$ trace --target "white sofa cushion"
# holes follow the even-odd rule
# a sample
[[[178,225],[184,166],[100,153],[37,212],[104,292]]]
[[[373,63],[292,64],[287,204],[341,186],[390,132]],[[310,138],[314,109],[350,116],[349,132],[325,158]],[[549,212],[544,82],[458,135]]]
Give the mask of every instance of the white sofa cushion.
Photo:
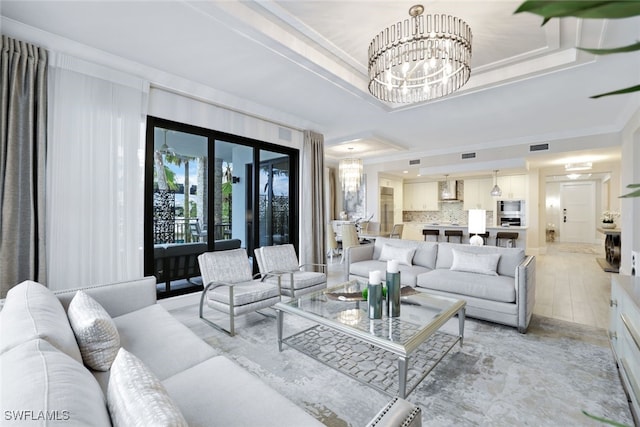
[[[401,264],[411,266],[415,252],[415,248],[394,246],[389,244],[385,244],[382,248],[379,259],[381,261],[397,260]]]
[[[144,364],[141,360],[124,349],[120,349],[112,365],[107,395],[107,402],[113,425],[117,427],[142,426],[157,426],[188,427],[186,420],[159,380]]]
[[[496,270],[500,258],[500,254],[479,254],[469,253],[457,250],[452,250],[453,256],[453,261],[450,269],[456,271],[461,271],[496,276],[497,274]]]
[[[0,356],[0,364],[2,371],[0,378],[0,390],[2,390],[2,418],[8,425],[87,426],[110,426],[110,420],[104,395],[95,379],[83,365],[44,340],[36,338],[11,349]]]
[[[431,269],[436,269],[436,261],[438,250],[438,243],[434,242],[424,242],[419,244],[418,243],[413,259],[413,264]]]
[[[190,426],[226,426],[299,427],[323,426],[320,422],[251,373],[224,356],[219,356],[207,360],[195,366],[164,380],[163,383],[169,394],[181,409]],[[311,405],[311,411],[316,409]]]
[[[57,348],[77,361],[82,363],[82,356],[63,306],[53,293],[49,289],[34,281],[24,281],[9,290],[4,306],[0,314],[0,354],[13,347],[36,338],[44,339]]]
[[[378,270],[383,272],[383,277],[385,279],[386,261],[370,260],[360,261],[349,265],[349,274],[363,278],[368,278],[369,272]],[[431,271],[430,269],[416,265],[409,266],[400,264],[399,267],[401,285],[415,287],[416,285],[416,277],[421,274]]]
[[[468,296],[476,297],[480,299],[510,303],[514,303],[516,295],[515,287],[513,278],[506,276],[492,276],[466,272],[447,270],[449,269],[437,269],[425,274],[417,276],[417,287],[425,289],[431,289],[446,292],[452,294],[458,294],[460,299],[464,299]]]
[[[86,365],[94,370],[103,371],[108,371],[120,347],[119,333],[115,324],[109,315],[101,305],[83,291],[78,291],[68,307],[68,318],[79,345],[83,360]]]
[[[121,346],[142,360],[149,369],[161,380],[199,363],[217,354],[215,350],[199,338],[186,326],[169,313],[165,308],[158,304],[155,304],[133,312],[113,318],[120,334]]]
[[[520,248],[506,248],[491,246],[475,246],[464,244],[442,242],[438,244],[438,250],[436,266],[437,269],[450,269],[453,262],[453,255],[452,250],[454,249],[466,252],[479,254],[496,253],[501,255],[498,263],[497,272],[500,276],[508,276],[515,279],[516,270],[517,266],[525,259],[524,249]]]

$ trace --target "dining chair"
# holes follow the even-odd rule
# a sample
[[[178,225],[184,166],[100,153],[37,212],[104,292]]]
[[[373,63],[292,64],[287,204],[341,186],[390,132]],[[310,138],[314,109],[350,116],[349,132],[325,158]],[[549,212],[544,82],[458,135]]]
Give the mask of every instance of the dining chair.
[[[265,276],[258,274],[253,277],[246,250],[243,248],[230,250],[203,253],[198,258],[202,279],[205,286],[201,296],[199,308],[199,317],[204,321],[215,328],[227,333],[231,336],[235,336],[235,328],[234,321],[237,316],[272,306],[281,300],[280,284],[261,280]],[[229,314],[229,330],[226,329],[203,316],[203,308],[205,301],[208,307]]]
[[[345,258],[346,253],[349,247],[360,246],[359,238],[354,224],[342,224],[342,252],[341,263],[343,263]]]
[[[392,231],[390,234],[390,238],[396,238],[401,239],[402,237],[403,229],[404,225],[402,224],[395,224],[393,227]]]
[[[331,226],[326,230],[327,242],[327,254],[330,258],[331,262],[333,262],[333,257],[334,253],[339,253],[338,250],[338,244],[336,236],[336,234]]]
[[[258,247],[254,251],[260,272],[263,276],[262,280],[268,283],[280,284],[281,293],[292,298],[295,298],[308,293],[326,288],[327,284],[326,264],[317,264],[311,263],[299,264],[295,249],[292,244]]]

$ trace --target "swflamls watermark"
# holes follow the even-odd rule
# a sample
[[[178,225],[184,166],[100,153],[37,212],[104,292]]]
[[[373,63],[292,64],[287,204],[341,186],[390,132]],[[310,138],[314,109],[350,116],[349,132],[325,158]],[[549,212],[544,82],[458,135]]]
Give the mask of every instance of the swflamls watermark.
[[[70,420],[70,411],[66,410],[45,410],[47,411],[39,410],[4,410],[4,420],[7,421],[66,421]]]

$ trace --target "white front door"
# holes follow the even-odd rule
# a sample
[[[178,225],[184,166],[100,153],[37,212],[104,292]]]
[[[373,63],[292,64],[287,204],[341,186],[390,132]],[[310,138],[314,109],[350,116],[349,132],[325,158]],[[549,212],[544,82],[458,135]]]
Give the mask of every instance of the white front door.
[[[595,185],[593,181],[582,181],[584,182],[561,183],[561,207],[560,242],[594,243],[595,227]]]

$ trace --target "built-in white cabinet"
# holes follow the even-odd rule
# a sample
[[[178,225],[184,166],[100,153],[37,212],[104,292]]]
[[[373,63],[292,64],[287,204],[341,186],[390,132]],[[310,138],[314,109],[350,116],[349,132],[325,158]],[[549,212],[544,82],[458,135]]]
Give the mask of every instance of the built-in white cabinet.
[[[490,211],[495,211],[496,207],[496,202],[490,193],[493,186],[493,181],[490,177],[486,179],[472,179],[464,180],[464,203],[463,208],[464,210],[475,209],[482,209]]]
[[[438,182],[419,182],[417,183],[404,183],[403,188],[403,209],[406,211],[435,211],[439,210],[438,199]]]
[[[527,198],[527,179],[526,175],[506,175],[504,176],[498,176],[497,182],[502,192],[502,196],[496,199],[500,200],[525,199]]]
[[[614,274],[610,276],[612,280],[611,288],[609,337],[615,360],[619,370],[623,385],[627,392],[630,399],[630,405],[637,424],[640,413],[640,277],[634,277]]]

